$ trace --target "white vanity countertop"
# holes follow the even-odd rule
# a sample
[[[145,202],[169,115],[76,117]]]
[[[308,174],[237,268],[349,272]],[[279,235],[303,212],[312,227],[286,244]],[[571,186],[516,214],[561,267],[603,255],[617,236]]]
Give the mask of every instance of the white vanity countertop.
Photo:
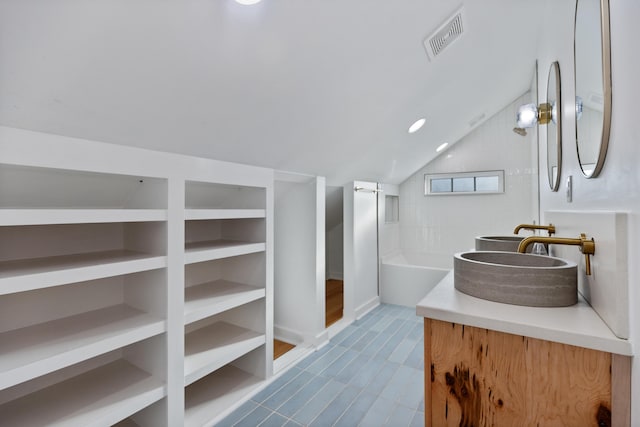
[[[617,338],[587,302],[580,295],[578,304],[569,307],[551,308],[530,307],[518,306],[488,301],[467,295],[454,289],[454,276],[452,271],[428,294],[417,304],[416,314],[422,317],[461,324],[540,339],[628,356],[633,355],[631,343],[627,340]]]

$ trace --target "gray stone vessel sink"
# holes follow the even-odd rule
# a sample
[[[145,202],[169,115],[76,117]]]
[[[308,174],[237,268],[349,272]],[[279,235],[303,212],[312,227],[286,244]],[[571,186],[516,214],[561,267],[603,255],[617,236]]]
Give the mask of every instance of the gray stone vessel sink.
[[[562,307],[577,304],[577,266],[574,262],[554,257],[506,252],[477,251],[454,254],[454,287],[461,292],[486,300],[516,305],[540,307]]]
[[[477,236],[475,239],[475,249],[478,251],[496,251],[517,252],[519,243],[524,239],[524,236],[512,235],[514,236]],[[526,249],[529,253],[532,249],[532,244]]]

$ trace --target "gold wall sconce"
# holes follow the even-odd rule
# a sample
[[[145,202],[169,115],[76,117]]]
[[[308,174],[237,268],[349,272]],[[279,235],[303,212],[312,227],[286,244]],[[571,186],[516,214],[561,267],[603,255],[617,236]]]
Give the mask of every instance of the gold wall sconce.
[[[526,104],[519,107],[517,114],[517,126],[520,128],[530,128],[537,124],[540,125],[545,125],[551,121],[556,124],[557,120],[557,112],[556,103],[554,102],[553,104],[543,103],[538,106],[534,104]]]

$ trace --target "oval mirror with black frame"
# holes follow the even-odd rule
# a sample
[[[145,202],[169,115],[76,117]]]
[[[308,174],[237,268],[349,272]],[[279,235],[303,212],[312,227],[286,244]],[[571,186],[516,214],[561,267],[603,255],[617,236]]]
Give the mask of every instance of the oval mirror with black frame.
[[[608,147],[611,121],[611,77],[610,54],[609,0],[577,0],[575,22],[574,44],[576,99],[576,141],[579,163],[584,176],[588,178],[593,178],[599,175],[603,167]]]
[[[561,91],[559,63],[556,61],[551,64],[548,77],[547,85],[546,102],[540,106],[540,112],[541,124],[547,123],[546,133],[547,137],[547,164],[549,185],[552,191],[557,191],[559,187],[560,181],[562,158],[562,137],[561,114]]]

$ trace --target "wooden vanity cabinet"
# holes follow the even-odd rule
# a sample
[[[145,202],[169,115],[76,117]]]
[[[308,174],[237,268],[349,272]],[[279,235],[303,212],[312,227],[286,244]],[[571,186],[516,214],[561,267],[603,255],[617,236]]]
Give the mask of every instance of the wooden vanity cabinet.
[[[458,426],[462,427],[481,426],[630,426],[630,380],[631,358],[610,353],[453,323],[424,318],[425,369],[425,427]]]

